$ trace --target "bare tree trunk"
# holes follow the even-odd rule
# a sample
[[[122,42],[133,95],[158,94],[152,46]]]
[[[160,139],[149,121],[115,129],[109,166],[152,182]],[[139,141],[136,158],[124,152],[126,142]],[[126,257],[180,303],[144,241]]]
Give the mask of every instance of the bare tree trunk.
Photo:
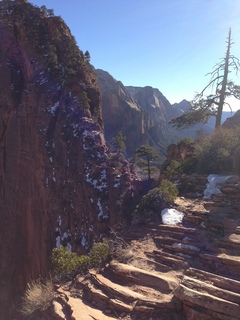
[[[229,69],[229,59],[230,55],[231,39],[231,30],[230,28],[229,32],[227,44],[227,50],[225,60],[224,74],[223,78],[222,87],[221,87],[219,103],[216,118],[215,128],[218,128],[221,124],[221,120],[222,116],[223,106],[225,101],[225,97],[228,77]]]

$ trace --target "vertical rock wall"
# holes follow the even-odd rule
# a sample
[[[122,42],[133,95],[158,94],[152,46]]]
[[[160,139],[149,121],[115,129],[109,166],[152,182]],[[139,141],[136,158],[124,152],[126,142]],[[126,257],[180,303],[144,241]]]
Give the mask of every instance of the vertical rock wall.
[[[90,65],[84,58],[82,52],[78,49],[70,31],[60,17],[49,17],[37,7],[24,2],[0,2],[0,188],[0,319],[10,319],[18,296],[23,292],[27,282],[40,276],[46,276],[49,270],[51,249],[62,244],[80,253],[88,250],[92,242],[99,239],[110,227],[114,227],[121,220],[123,199],[131,182],[131,176],[127,167],[124,173],[114,174],[114,168],[108,165],[108,157],[102,130],[100,93],[96,84],[96,77]],[[121,200],[117,203],[110,199],[109,194],[113,197],[117,196]]]

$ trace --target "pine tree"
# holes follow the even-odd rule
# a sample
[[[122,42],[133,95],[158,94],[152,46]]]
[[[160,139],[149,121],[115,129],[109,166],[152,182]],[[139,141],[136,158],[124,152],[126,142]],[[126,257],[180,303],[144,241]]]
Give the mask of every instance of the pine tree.
[[[151,169],[150,165],[151,161],[155,160],[159,157],[155,150],[148,145],[141,145],[135,152],[135,157],[138,159],[140,159],[141,166],[145,166],[147,167],[148,177],[149,181],[151,178]]]
[[[231,106],[226,102],[226,98],[232,96],[240,100],[240,87],[235,85],[232,81],[229,81],[229,75],[233,70],[237,74],[240,67],[240,63],[239,59],[234,56],[230,53],[233,43],[231,37],[231,30],[230,28],[227,40],[227,50],[224,58],[215,66],[213,71],[206,75],[211,75],[211,79],[202,91],[196,95],[194,99],[190,105],[190,111],[185,113],[177,118],[171,120],[170,123],[174,126],[178,128],[185,128],[189,127],[198,123],[206,123],[210,116],[216,116],[215,128],[219,127],[221,123],[221,119],[222,115],[223,107],[226,103],[231,110]],[[209,88],[214,88],[215,92],[209,95],[205,95]]]

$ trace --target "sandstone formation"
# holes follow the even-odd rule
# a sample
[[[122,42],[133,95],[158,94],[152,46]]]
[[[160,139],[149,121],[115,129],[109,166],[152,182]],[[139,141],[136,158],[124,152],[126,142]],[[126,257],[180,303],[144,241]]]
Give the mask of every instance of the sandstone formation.
[[[25,1],[1,1],[0,6],[0,141],[0,238],[0,319],[10,319],[17,298],[22,292],[29,280],[47,274],[49,270],[50,256],[52,248],[64,244],[78,252],[87,251],[93,240],[97,240],[110,226],[114,228],[122,220],[123,202],[128,198],[128,190],[132,179],[127,163],[121,163],[116,170],[115,163],[107,164],[108,157],[103,134],[101,115],[101,100],[96,77],[90,65],[84,58],[83,53],[79,50],[69,29],[61,18],[45,12]]]
[[[239,110],[232,116],[227,118],[224,122],[222,126],[225,128],[229,129],[238,127],[240,123],[240,110]]]
[[[125,142],[128,154],[132,155],[136,148],[143,144],[150,142],[146,135],[146,125],[143,113],[140,107],[128,92],[121,82],[114,79],[110,74],[103,70],[97,69],[96,72],[101,93],[102,99],[102,111],[104,126],[105,137],[110,142],[120,131],[127,137]]]

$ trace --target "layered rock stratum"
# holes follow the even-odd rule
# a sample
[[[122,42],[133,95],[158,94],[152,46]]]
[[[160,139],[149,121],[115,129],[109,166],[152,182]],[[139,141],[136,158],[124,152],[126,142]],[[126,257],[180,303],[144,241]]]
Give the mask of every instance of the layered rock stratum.
[[[0,6],[0,171],[0,284],[0,319],[10,319],[18,297],[24,290],[28,281],[48,274],[52,248],[64,244],[78,252],[87,251],[93,241],[98,240],[110,226],[114,228],[121,219],[123,211],[123,203],[132,179],[127,163],[120,164],[116,170],[114,162],[108,163],[107,149],[105,145],[101,115],[101,100],[95,74],[76,43],[69,29],[62,19],[25,1],[1,1]]]

